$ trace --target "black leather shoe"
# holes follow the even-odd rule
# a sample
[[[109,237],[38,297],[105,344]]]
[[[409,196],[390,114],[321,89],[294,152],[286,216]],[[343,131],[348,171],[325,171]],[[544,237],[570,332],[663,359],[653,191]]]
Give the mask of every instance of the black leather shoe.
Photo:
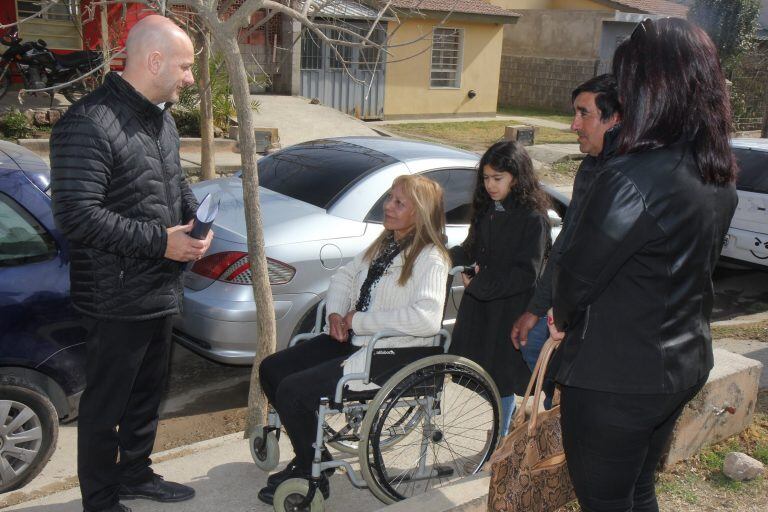
[[[158,475],[154,475],[152,479],[144,483],[135,485],[128,485],[122,484],[119,489],[119,495],[120,499],[146,499],[161,502],[178,502],[188,500],[194,497],[195,493],[194,489],[185,485],[173,482],[168,482]]]
[[[130,508],[118,502],[114,505],[106,509],[102,509],[97,512],[132,512]],[[88,512],[86,511],[84,510],[84,512]]]
[[[267,479],[267,486],[277,487],[281,483],[286,480],[292,478],[300,477],[301,475],[297,474],[296,469],[296,460],[294,457],[283,470],[270,475]],[[333,458],[328,450],[324,449],[321,453],[321,460],[324,462],[332,461]],[[323,471],[323,474],[327,477],[331,477],[335,471],[335,468],[330,468]]]
[[[269,485],[261,489],[258,494],[258,499],[264,503],[269,505],[273,505],[274,494],[279,484],[275,486]],[[330,492],[329,479],[322,473],[318,484],[318,488],[326,500],[330,497]],[[303,473],[297,471],[296,475],[293,475],[282,481],[284,481],[290,478],[304,478],[308,480],[310,477]]]

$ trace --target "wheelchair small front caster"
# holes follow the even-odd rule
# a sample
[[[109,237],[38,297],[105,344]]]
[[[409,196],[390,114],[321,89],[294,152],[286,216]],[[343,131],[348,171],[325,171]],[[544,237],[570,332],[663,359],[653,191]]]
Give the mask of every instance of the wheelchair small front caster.
[[[320,490],[316,489],[313,499],[308,505],[304,505],[305,499],[309,491],[309,480],[298,478],[293,478],[285,481],[278,486],[275,492],[273,500],[273,505],[275,512],[324,512],[324,498]]]
[[[270,431],[264,434],[266,427],[262,425],[255,427],[249,438],[249,445],[251,454],[255,464],[261,469],[265,471],[270,471],[277,467],[279,460],[279,446],[275,431]]]

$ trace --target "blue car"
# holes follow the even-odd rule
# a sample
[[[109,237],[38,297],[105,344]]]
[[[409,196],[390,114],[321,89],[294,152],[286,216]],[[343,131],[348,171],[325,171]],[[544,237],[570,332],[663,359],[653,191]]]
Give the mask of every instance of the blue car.
[[[73,419],[77,414],[79,398],[85,385],[85,340],[87,332],[81,317],[72,307],[69,298],[69,259],[67,247],[61,234],[54,226],[49,188],[50,172],[46,163],[33,153],[17,145],[0,141],[0,493],[19,488],[36,476],[48,461],[56,446],[59,421]]]

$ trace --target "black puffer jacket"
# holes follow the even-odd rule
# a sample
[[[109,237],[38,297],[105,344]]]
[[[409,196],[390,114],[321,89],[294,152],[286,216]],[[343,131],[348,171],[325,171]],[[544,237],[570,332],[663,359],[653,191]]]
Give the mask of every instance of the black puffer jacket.
[[[566,333],[556,380],[568,386],[619,393],[672,393],[691,388],[714,366],[709,321],[713,303],[712,273],[721,251],[723,240],[737,203],[735,187],[704,184],[688,144],[681,143],[665,148],[618,156],[609,161],[590,189],[553,275],[555,324]]]
[[[197,204],[182,172],[179,156],[179,137],[167,105],[163,111],[149,101],[118,75],[110,73],[101,87],[71,107],[55,127],[51,138],[52,196],[55,222],[71,244],[71,297],[76,308],[94,317],[127,320],[143,320],[176,313],[180,310],[182,289],[181,278],[182,264],[164,258],[167,240],[166,228],[184,223],[193,217]]]

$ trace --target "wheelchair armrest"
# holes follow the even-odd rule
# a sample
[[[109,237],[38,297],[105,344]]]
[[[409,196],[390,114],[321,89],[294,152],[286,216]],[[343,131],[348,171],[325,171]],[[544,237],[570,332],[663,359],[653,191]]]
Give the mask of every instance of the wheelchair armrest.
[[[294,336],[289,342],[288,347],[292,347],[301,341],[305,341],[314,337],[320,334],[324,317],[326,303],[326,299],[324,297],[317,305],[315,317],[315,323],[312,329],[309,333],[301,333]]]
[[[317,336],[317,333],[311,332],[305,333],[298,334],[292,338],[289,342],[288,347],[292,347],[301,341],[305,341],[313,338]]]
[[[358,373],[343,375],[337,384],[334,398],[334,402],[338,404],[342,404],[342,397],[344,386],[349,382],[358,380],[362,380],[364,385],[370,384],[370,372],[372,361],[373,353],[378,342],[386,338],[397,337],[417,337],[409,335],[396,330],[383,330],[375,333],[366,347],[366,352],[365,369],[363,373]],[[434,336],[433,346],[439,346],[441,338],[446,340],[443,348],[446,353],[451,341],[451,335],[446,329],[441,329]]]

